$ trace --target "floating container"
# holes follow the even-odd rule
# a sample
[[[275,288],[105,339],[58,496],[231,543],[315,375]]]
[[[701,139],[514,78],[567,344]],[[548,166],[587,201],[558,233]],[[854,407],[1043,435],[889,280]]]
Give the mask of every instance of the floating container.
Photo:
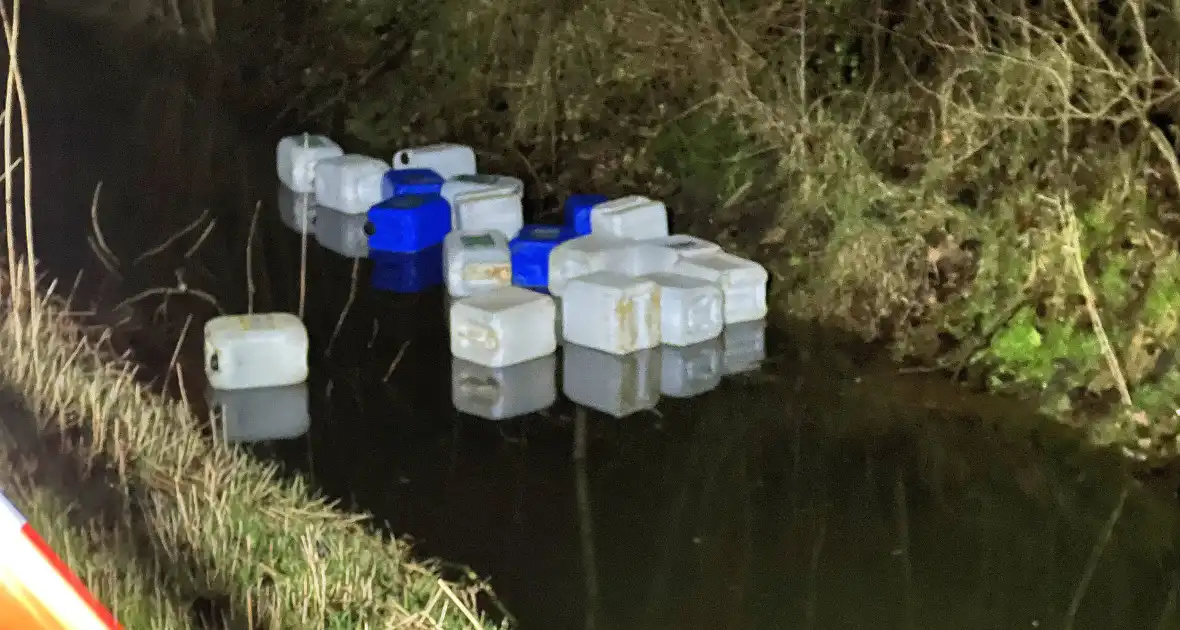
[[[305,382],[308,376],[308,334],[302,321],[293,314],[279,312],[242,315],[222,315],[209,320],[204,326],[205,370],[210,387],[220,390],[234,390],[285,386]]]
[[[474,150],[469,146],[450,143],[438,143],[429,145],[405,148],[395,152],[392,162],[394,170],[426,169],[433,170],[446,180],[459,175],[476,174],[476,158]]]
[[[320,206],[317,210],[313,225],[313,232],[317,242],[325,248],[347,258],[365,258],[369,256],[369,237],[366,230],[369,223],[367,214],[351,214]]]
[[[473,231],[495,229],[501,231],[509,241],[516,237],[523,226],[523,184],[516,178],[491,175],[476,175],[452,178],[443,184],[440,194],[451,206],[453,228]]]
[[[717,284],[700,278],[677,273],[662,272],[644,276],[659,286],[659,299],[661,343],[681,347],[695,345],[720,336],[724,327],[724,304],[722,290]]]
[[[665,346],[661,348],[661,367],[660,390],[663,396],[675,398],[691,398],[708,392],[719,386],[723,375],[723,346],[719,337],[690,346],[683,347]]]
[[[404,170],[389,170],[384,174],[382,186],[382,198],[387,199],[391,197],[403,195],[435,195],[440,194],[444,178],[434,170],[428,169],[406,169]]]
[[[443,245],[443,256],[448,294],[452,296],[463,297],[512,285],[513,267],[509,245],[503,234],[496,230],[483,230],[479,231],[459,230],[446,235]]]
[[[572,344],[564,344],[563,348],[562,383],[563,394],[571,401],[618,418],[622,418],[644,410],[656,408],[660,398],[661,355],[658,349],[650,349],[619,356]]]
[[[327,158],[337,158],[344,155],[342,148],[328,137],[304,133],[282,138],[278,143],[276,152],[278,177],[285,186],[298,193],[314,193],[315,169],[317,162]]]
[[[672,268],[679,273],[699,277],[708,281],[718,283],[724,295],[725,324],[731,324],[762,319],[767,315],[766,291],[768,276],[766,269],[757,263],[725,252],[716,252],[688,258],[683,258]]]
[[[549,281],[549,264],[551,251],[558,245],[574,237],[573,230],[567,226],[535,225],[528,225],[523,228],[518,236],[509,244],[512,258],[512,283],[518,286],[539,290],[547,290]]]
[[[679,261],[680,257],[675,251],[650,244],[630,242],[608,256],[606,270],[613,271],[632,277],[638,277],[670,270]]]
[[[438,194],[407,194],[388,198],[374,205],[367,213],[368,219],[364,229],[368,239],[369,250],[398,253],[410,253],[440,244],[451,229],[450,208],[446,201]]]
[[[602,234],[622,238],[640,240],[664,237],[669,235],[669,230],[667,210],[664,203],[638,194],[604,202],[594,205],[590,213],[591,232],[595,234]]]
[[[346,214],[365,214],[370,207],[384,199],[382,192],[384,176],[389,169],[389,165],[381,160],[368,156],[351,154],[319,160],[315,166],[315,192],[317,204]]]
[[[457,358],[452,361],[452,399],[455,410],[492,421],[504,420],[537,412],[549,408],[557,401],[557,365],[555,353],[507,367],[491,368]]]
[[[590,217],[592,209],[595,205],[609,201],[605,195],[593,194],[576,194],[568,197],[563,204],[563,214],[566,225],[573,230],[574,234],[578,236],[590,234],[592,230]]]
[[[766,320],[757,320],[730,325],[725,327],[721,337],[724,348],[723,368],[725,376],[751,371],[757,369],[766,357],[766,346],[765,342]]]
[[[689,258],[716,252],[721,252],[722,248],[718,244],[693,236],[685,234],[674,234],[668,236],[642,241],[646,244],[653,245],[671,250],[683,257]]]
[[[373,264],[370,278],[371,286],[378,290],[404,294],[426,292],[443,284],[443,245],[439,244],[415,252],[403,253],[381,252],[374,251],[369,254]]]
[[[568,282],[575,278],[598,271],[606,270],[613,256],[617,255],[620,250],[630,245],[627,241],[606,236],[591,234],[570,239],[554,247],[550,254],[548,284],[549,292],[556,296],[562,295]]]
[[[211,407],[220,416],[220,432],[222,439],[229,443],[249,443],[291,439],[304,435],[310,429],[309,392],[306,382],[282,387],[274,387],[240,390],[208,390],[208,397]]]
[[[451,350],[454,357],[489,367],[501,367],[518,364],[556,352],[555,322],[556,314],[554,301],[548,296],[517,287],[508,286],[463,298],[454,303],[449,314]]]
[[[562,329],[564,339],[571,343],[614,354],[622,355],[657,346],[661,340],[661,303],[658,285],[653,281],[641,278],[632,278],[615,272],[601,271],[576,278],[570,281],[563,296]]]
[[[313,193],[299,193],[280,183],[278,195],[278,206],[280,219],[285,226],[299,234],[311,234],[313,230],[313,224],[316,211],[316,206]]]

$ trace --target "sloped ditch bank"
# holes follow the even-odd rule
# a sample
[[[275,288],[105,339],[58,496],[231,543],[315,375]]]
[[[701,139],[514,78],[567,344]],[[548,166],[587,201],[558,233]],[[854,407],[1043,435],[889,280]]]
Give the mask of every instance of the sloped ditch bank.
[[[0,376],[17,410],[4,409],[0,479],[24,512],[34,518],[90,587],[131,628],[487,628],[499,626],[476,612],[475,597],[485,589],[477,577],[445,582],[429,559],[417,557],[405,542],[365,524],[362,516],[333,508],[302,480],[281,477],[272,464],[207,438],[208,428],[183,401],[200,399],[204,389],[200,361],[171,360],[182,330],[197,331],[210,314],[246,299],[244,275],[225,283],[245,249],[249,200],[237,126],[221,106],[217,68],[196,56],[172,55],[168,41],[121,40],[59,18],[35,5],[24,10],[20,53],[29,99],[34,228],[46,290],[54,279],[55,298],[18,320],[9,308],[0,324],[0,345],[6,358]],[[145,584],[154,584],[158,597],[144,599]],[[4,276],[6,308],[14,303]],[[132,362],[119,359],[122,350],[132,351]]]

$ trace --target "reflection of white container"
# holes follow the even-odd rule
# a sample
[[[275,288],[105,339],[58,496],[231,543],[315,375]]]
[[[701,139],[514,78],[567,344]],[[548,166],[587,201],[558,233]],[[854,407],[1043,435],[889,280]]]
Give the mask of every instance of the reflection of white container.
[[[716,252],[688,258],[683,258],[672,268],[676,272],[701,278],[708,281],[718,283],[723,291],[725,303],[725,323],[731,324],[762,319],[767,315],[766,293],[768,277],[766,269],[757,263],[725,252]]]
[[[674,251],[680,256],[690,258],[705,254],[722,251],[719,245],[710,241],[686,234],[675,234],[664,237],[643,240],[643,243],[662,247]]]
[[[668,236],[669,232],[667,211],[664,203],[639,195],[632,195],[597,204],[591,209],[590,220],[592,233],[637,240],[663,237]]]
[[[660,388],[663,395],[676,398],[688,398],[703,394],[716,388],[721,383],[723,368],[722,363],[723,347],[719,337],[692,346],[684,347],[665,346],[661,348],[661,381]]]
[[[278,206],[280,218],[283,224],[293,231],[302,234],[311,234],[313,227],[313,223],[316,212],[316,205],[314,199],[314,193],[299,193],[280,183],[278,197]]]
[[[591,234],[571,239],[554,247],[549,256],[549,292],[556,296],[562,295],[568,282],[573,279],[593,272],[606,270],[612,258],[629,245],[627,241],[605,236]]]
[[[677,346],[689,346],[719,337],[724,326],[724,305],[722,291],[718,285],[696,277],[676,273],[662,272],[644,276],[659,286],[659,305],[661,321],[661,343]]]
[[[461,230],[453,231],[446,236],[443,244],[446,285],[449,295],[460,297],[511,285],[512,276],[511,255],[508,243],[503,234],[496,230],[486,230],[480,231]]]
[[[291,313],[261,313],[246,315],[222,315],[209,320],[204,326],[205,368],[210,387],[221,390],[230,390],[285,386],[304,382],[308,375],[308,335],[303,322]]]
[[[396,152],[391,163],[395,170],[418,169],[428,169],[436,172],[445,179],[460,175],[476,174],[476,157],[473,149],[468,146],[450,143],[436,144],[405,148]]]
[[[655,408],[660,399],[660,353],[658,349],[648,349],[622,356],[618,356],[572,344],[564,344],[563,349],[562,386],[565,396],[573,402],[619,418],[644,410]]]
[[[766,320],[759,320],[729,325],[725,327],[721,338],[724,345],[724,358],[723,365],[725,374],[730,375],[749,371],[757,369],[766,356],[765,336],[766,328]]]
[[[339,145],[326,136],[305,134],[283,137],[277,145],[276,156],[278,177],[285,186],[299,193],[314,193],[315,166],[317,162],[323,159],[343,156],[343,151]]]
[[[347,258],[365,258],[369,256],[369,243],[365,228],[368,223],[367,214],[349,214],[324,207],[318,207],[313,222],[313,229],[316,240],[321,246]]]
[[[670,270],[679,261],[679,256],[672,250],[652,245],[641,243],[632,243],[613,252],[607,258],[606,270],[620,273],[632,277],[638,277]]]
[[[540,358],[506,367],[491,368],[460,359],[452,360],[452,401],[457,411],[490,420],[501,420],[533,413],[547,408],[555,403],[557,395],[556,355],[550,354]]]
[[[524,225],[522,200],[523,194],[523,184],[519,179],[494,175],[473,175],[449,179],[442,185],[440,194],[451,205],[452,229],[477,230],[495,229],[502,232],[508,240],[515,238]]]
[[[210,389],[208,393],[211,407],[220,417],[221,437],[228,443],[247,443],[289,439],[301,436],[310,429],[309,395],[307,383],[286,386],[240,390],[220,390]]]
[[[383,200],[382,196],[384,175],[389,169],[389,165],[381,160],[367,156],[352,154],[319,160],[315,166],[315,198],[318,205],[348,214],[365,214],[374,205]]]
[[[562,298],[563,337],[569,342],[610,353],[622,355],[659,345],[661,334],[659,286],[652,281],[640,278],[632,278],[613,272],[603,271],[582,276],[570,281]]]
[[[513,365],[551,354],[556,351],[555,322],[556,314],[554,302],[549,296],[513,286],[507,286],[460,299],[451,306],[449,317],[451,351],[454,357],[490,367],[500,367]]]

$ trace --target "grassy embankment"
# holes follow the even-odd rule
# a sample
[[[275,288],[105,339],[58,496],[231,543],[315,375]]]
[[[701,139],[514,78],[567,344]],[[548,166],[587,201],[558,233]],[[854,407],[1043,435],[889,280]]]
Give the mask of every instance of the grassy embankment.
[[[1179,169],[1171,124],[1180,104],[1180,43],[1170,35],[1180,24],[1174,5],[1146,0],[1104,4],[1074,0],[907,3],[652,0],[564,5],[531,1],[424,3],[372,0],[261,7],[246,19],[251,64],[265,72],[256,89],[302,96],[282,120],[345,133],[382,155],[398,145],[454,138],[487,150],[482,166],[529,177],[534,200],[550,210],[568,191],[641,192],[669,199],[677,228],[711,236],[770,267],[774,316],[817,320],[882,343],[912,368],[943,371],[988,391],[1034,397],[1046,412],[1086,428],[1092,441],[1155,454],[1175,454],[1180,376],[1172,367],[1180,336]]]
[[[407,544],[373,532],[361,515],[346,514],[318,499],[302,482],[280,479],[275,468],[223,443],[209,441],[185,404],[159,396],[135,381],[135,367],[112,355],[106,331],[96,335],[70,318],[66,305],[43,283],[39,292],[32,268],[24,262],[36,257],[14,232],[15,212],[31,227],[36,203],[29,193],[32,158],[27,145],[13,147],[13,136],[28,138],[23,89],[16,56],[15,33],[19,33],[19,7],[5,19],[10,58],[4,126],[6,164],[12,165],[5,180],[7,253],[1,284],[5,307],[0,325],[0,381],[15,400],[0,424],[0,486],[69,565],[128,628],[203,628],[201,617],[227,617],[261,628],[489,628],[495,625],[471,612],[484,584],[444,582],[433,562],[416,563]],[[13,190],[25,187],[25,208],[13,209]]]

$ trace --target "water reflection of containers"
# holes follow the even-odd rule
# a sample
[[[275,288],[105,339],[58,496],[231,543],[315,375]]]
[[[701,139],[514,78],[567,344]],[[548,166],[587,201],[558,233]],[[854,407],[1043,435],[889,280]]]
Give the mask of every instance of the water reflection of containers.
[[[419,293],[435,288],[443,283],[443,247],[441,243],[416,252],[398,253],[372,251],[370,255],[373,265],[370,279],[372,287],[377,290],[398,293]]]
[[[494,368],[483,366],[457,358],[452,361],[452,398],[454,406],[460,412],[491,420],[503,420],[540,411],[553,405],[557,398],[556,356],[551,354],[540,358],[506,367]]]
[[[365,230],[369,220],[365,213],[351,214],[320,206],[313,221],[313,229],[316,240],[321,246],[346,258],[365,258],[369,256],[368,235]]]
[[[574,236],[573,230],[566,226],[542,225],[527,225],[509,245],[511,251],[512,269],[512,283],[519,286],[536,290],[548,290],[550,254],[557,245],[570,239]]]
[[[619,356],[572,344],[565,344],[563,348],[562,387],[565,396],[575,403],[621,418],[643,410],[655,408],[660,399],[661,357],[659,349],[648,349],[623,356]]]
[[[719,337],[687,347],[663,346],[661,350],[661,369],[660,390],[663,395],[675,398],[689,398],[703,394],[714,389],[720,384],[723,374],[723,344]]]
[[[291,313],[256,313],[245,315],[222,315],[209,320],[204,326],[205,370],[210,386],[222,390],[231,390],[286,386],[304,382],[308,376],[308,333],[302,321]]]
[[[316,206],[313,193],[299,193],[280,183],[278,195],[278,207],[280,219],[286,227],[300,234],[311,234],[313,227],[314,219],[316,212]]]
[[[307,383],[301,383],[291,386],[228,391],[209,389],[208,396],[210,407],[217,415],[220,435],[227,443],[247,443],[291,439],[304,435],[310,429],[309,395]]]
[[[593,207],[597,204],[608,201],[608,196],[596,194],[575,194],[568,197],[563,204],[563,212],[565,223],[577,236],[591,234],[591,225],[590,218]]]
[[[724,347],[723,369],[726,375],[736,374],[757,369],[766,356],[765,338],[766,326],[766,320],[758,320],[726,326],[721,337]]]
[[[396,253],[408,253],[415,252],[440,244],[451,229],[449,204],[438,194],[408,194],[390,197],[372,206],[367,213],[368,221],[363,228],[368,240],[369,253],[376,251]]]
[[[364,215],[370,207],[383,199],[382,190],[385,173],[390,169],[388,164],[379,159],[362,155],[351,154],[337,157],[326,158],[316,162],[314,180],[315,198],[318,205],[349,215]]]
[[[507,239],[497,230],[453,230],[443,241],[443,257],[448,295],[462,297],[511,285],[513,273],[511,255]]]
[[[451,143],[437,143],[435,144],[404,148],[396,152],[393,157],[392,166],[394,170],[431,169],[445,179],[461,175],[475,174],[477,165],[474,150],[469,146]]]

